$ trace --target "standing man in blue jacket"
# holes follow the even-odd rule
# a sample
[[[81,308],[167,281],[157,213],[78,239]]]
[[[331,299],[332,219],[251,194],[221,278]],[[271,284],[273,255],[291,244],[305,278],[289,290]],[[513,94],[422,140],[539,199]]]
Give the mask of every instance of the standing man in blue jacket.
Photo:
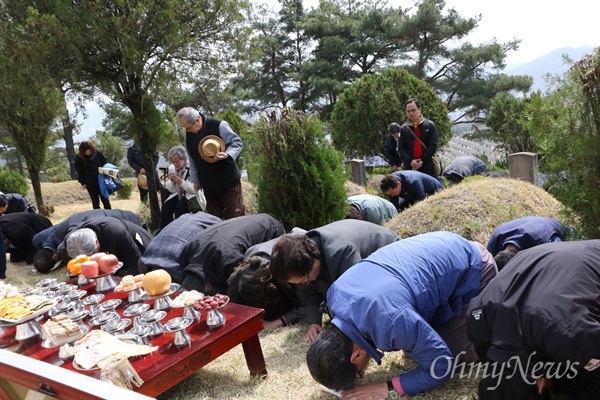
[[[427,195],[431,195],[443,188],[442,182],[431,176],[418,171],[399,171],[385,176],[380,183],[380,187],[383,192],[388,194],[390,202],[395,205],[399,213],[411,205],[419,201],[424,200]]]
[[[470,300],[478,294],[497,273],[493,258],[481,243],[469,241],[451,232],[433,232],[398,241],[380,249],[354,266],[337,279],[326,294],[332,319],[331,327],[323,331],[308,349],[307,364],[313,378],[329,388],[343,391],[343,397],[354,400],[396,398],[400,395],[412,395],[429,390],[450,380],[454,357],[462,356],[457,362],[477,361],[477,355],[466,334],[466,311]],[[372,357],[379,365],[385,351],[403,351],[419,365],[415,370],[401,374],[390,381],[356,387],[356,378],[366,367]]]

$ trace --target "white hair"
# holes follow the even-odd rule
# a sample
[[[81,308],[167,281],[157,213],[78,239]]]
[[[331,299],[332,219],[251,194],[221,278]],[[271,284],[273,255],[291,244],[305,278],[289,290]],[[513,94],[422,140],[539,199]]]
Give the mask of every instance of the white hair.
[[[91,255],[95,253],[97,249],[97,237],[96,233],[92,230],[88,228],[84,228],[73,231],[68,237],[66,246],[68,254],[71,258],[75,258],[79,255],[85,254],[86,255]]]

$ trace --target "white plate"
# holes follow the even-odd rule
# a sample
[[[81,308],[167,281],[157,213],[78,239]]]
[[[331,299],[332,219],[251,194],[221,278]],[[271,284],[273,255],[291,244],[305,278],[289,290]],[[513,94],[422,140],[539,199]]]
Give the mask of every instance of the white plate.
[[[27,322],[32,320],[42,315],[48,311],[54,306],[57,304],[57,301],[53,299],[48,299],[53,303],[33,313],[22,318],[16,320],[0,317],[0,321],[6,322],[12,324],[19,324]]]

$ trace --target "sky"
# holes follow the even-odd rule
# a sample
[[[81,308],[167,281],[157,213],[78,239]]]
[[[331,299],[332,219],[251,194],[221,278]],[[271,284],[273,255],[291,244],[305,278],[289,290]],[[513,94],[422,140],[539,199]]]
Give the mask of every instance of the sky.
[[[508,67],[532,61],[559,48],[589,46],[593,47],[600,46],[600,0],[446,0],[445,10],[455,8],[462,17],[471,18],[481,14],[481,19],[478,26],[465,40],[475,44],[487,43],[494,38],[500,43],[505,43],[513,39],[522,39],[518,51],[508,53],[506,63]],[[80,141],[94,134],[96,130],[102,129],[101,122],[104,113],[96,103],[90,103],[88,107],[88,116],[81,127],[82,134],[75,136],[75,141]],[[388,6],[406,8],[414,6],[414,0],[388,0]],[[318,0],[304,0],[305,9],[318,6]],[[264,2],[278,6],[277,0],[252,0],[256,4]]]

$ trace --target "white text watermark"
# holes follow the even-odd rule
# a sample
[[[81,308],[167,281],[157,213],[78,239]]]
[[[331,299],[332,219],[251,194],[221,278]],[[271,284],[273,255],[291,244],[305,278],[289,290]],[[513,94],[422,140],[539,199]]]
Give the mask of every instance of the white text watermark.
[[[436,358],[433,362],[430,368],[431,376],[437,379],[449,377],[469,378],[481,375],[484,379],[490,377],[496,380],[496,386],[487,388],[490,390],[495,390],[501,382],[502,379],[510,379],[519,373],[523,381],[531,385],[535,384],[536,379],[543,377],[550,379],[558,379],[562,378],[573,379],[577,374],[577,367],[580,362],[572,362],[568,361],[560,363],[552,362],[533,361],[532,359],[536,353],[535,351],[529,355],[525,364],[520,357],[516,356],[511,357],[507,362],[500,363],[496,362],[487,362],[465,363],[459,361],[466,352],[463,351],[453,358],[446,356]],[[446,363],[447,367],[444,373],[436,372],[436,367],[440,361]]]

